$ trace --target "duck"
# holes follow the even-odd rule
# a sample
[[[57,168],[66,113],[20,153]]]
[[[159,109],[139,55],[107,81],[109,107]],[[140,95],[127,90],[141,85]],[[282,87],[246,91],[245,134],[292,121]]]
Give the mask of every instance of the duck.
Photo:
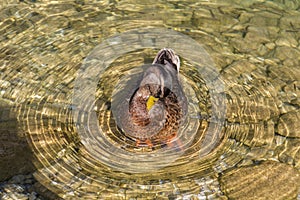
[[[128,102],[128,108],[126,116],[121,117],[122,128],[125,135],[136,141],[136,147],[147,147],[152,148],[157,145],[169,145],[177,137],[179,128],[184,119],[187,112],[187,101],[185,96],[179,79],[180,61],[179,56],[175,54],[174,50],[167,48],[163,48],[156,55],[151,65],[147,66],[146,70],[144,71],[136,89],[131,95]]]

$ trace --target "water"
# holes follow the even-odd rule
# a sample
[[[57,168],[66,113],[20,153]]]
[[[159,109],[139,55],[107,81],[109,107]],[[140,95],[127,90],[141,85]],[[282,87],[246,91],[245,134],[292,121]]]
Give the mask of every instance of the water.
[[[299,118],[300,36],[300,4],[296,1],[186,1],[155,2],[137,1],[120,2],[97,1],[9,1],[2,3],[0,13],[0,96],[0,155],[2,159],[0,163],[0,180],[4,181],[15,174],[32,172],[39,182],[58,196],[65,199],[217,199],[294,199],[299,198],[300,136]],[[134,141],[128,139],[116,125],[114,95],[121,91],[131,90],[123,84],[141,72],[141,66],[152,61],[160,48],[171,47],[181,58],[180,78],[188,103],[187,121],[181,128],[176,139],[181,142],[180,148],[160,147],[155,149],[137,147]]]

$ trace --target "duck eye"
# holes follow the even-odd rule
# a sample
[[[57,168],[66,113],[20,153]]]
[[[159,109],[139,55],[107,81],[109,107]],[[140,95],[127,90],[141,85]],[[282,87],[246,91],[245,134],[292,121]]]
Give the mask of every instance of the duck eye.
[[[155,103],[159,98],[155,98],[155,97],[151,95],[151,97],[150,95],[146,103],[147,109],[148,111],[152,108]]]

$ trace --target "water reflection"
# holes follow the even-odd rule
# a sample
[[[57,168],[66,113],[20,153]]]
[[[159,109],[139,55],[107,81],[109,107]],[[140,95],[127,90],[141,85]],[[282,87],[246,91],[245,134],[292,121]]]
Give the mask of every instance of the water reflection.
[[[240,1],[214,2],[201,1],[167,2],[149,2],[91,2],[77,1],[70,3],[57,2],[10,1],[15,4],[2,3],[0,13],[0,61],[1,129],[0,154],[4,161],[19,159],[12,169],[1,167],[3,180],[11,176],[13,169],[18,168],[22,174],[26,172],[21,160],[23,156],[31,160],[35,167],[35,176],[38,181],[62,198],[114,199],[147,198],[181,199],[213,199],[224,198],[245,199],[249,198],[295,199],[299,192],[300,143],[299,126],[299,53],[299,3],[292,1],[249,1],[240,5]],[[138,152],[122,146],[112,113],[112,94],[118,90],[127,76],[138,73],[138,67],[152,61],[157,50],[164,47],[173,48],[182,59],[182,72],[180,76],[189,104],[189,123],[183,129],[182,139],[186,145],[183,152],[161,151]],[[18,154],[14,146],[21,144],[26,140],[34,156]]]

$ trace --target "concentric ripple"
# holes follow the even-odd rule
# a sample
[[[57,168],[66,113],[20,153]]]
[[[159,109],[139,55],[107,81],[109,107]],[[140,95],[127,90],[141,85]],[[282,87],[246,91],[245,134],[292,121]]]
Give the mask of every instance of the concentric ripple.
[[[145,29],[133,30],[107,39],[94,49],[85,60],[84,64],[78,69],[74,85],[73,94],[66,95],[62,90],[57,93],[53,92],[49,95],[41,94],[27,97],[26,103],[18,107],[19,119],[26,131],[28,140],[38,160],[36,165],[39,169],[35,176],[39,181],[60,196],[65,198],[75,195],[85,196],[102,190],[100,197],[110,197],[121,192],[109,190],[110,185],[120,185],[124,184],[133,189],[134,194],[152,185],[151,193],[155,194],[159,191],[168,191],[173,178],[180,177],[182,172],[178,168],[185,169],[184,175],[213,172],[209,162],[217,161],[217,147],[222,144],[225,115],[225,99],[223,82],[221,81],[212,61],[202,46],[189,37],[174,31],[166,29]],[[152,60],[157,51],[166,46],[173,48],[183,61],[180,74],[180,78],[188,103],[188,110],[186,123],[181,127],[175,142],[179,144],[179,149],[167,146],[153,150],[136,148],[132,142],[127,140],[117,127],[117,122],[113,116],[115,107],[113,100],[113,95],[130,88],[124,88],[124,83],[129,79],[135,81],[134,77],[141,74],[142,69],[141,65],[149,60]],[[72,99],[72,104],[62,103],[63,99]],[[187,179],[182,179],[177,185],[186,184]]]
[[[179,139],[183,145],[179,151],[174,148],[161,149],[155,152],[141,153],[130,152],[120,147],[108,140],[107,135],[102,128],[103,124],[98,124],[96,112],[92,110],[95,106],[95,95],[98,82],[114,60],[130,52],[141,49],[152,48],[158,49],[168,46],[193,65],[197,77],[202,77],[209,91],[211,106],[212,104],[210,122],[217,124],[217,126],[208,126],[202,138],[201,151],[197,153],[202,157],[206,155],[220,143],[221,135],[219,135],[221,129],[225,118],[225,96],[221,93],[225,91],[223,84],[218,78],[218,74],[212,61],[201,45],[200,45],[188,37],[173,31],[165,29],[141,29],[129,31],[106,40],[94,49],[86,59],[78,74],[75,84],[73,105],[75,106],[74,113],[74,120],[77,125],[77,129],[81,142],[93,158],[102,163],[121,171],[136,173],[147,172],[170,165],[176,159],[187,150],[193,139],[198,132],[200,119],[194,116],[198,116],[201,118],[200,110],[197,104],[193,103],[192,96],[189,97],[189,103],[188,123],[179,129]],[[137,87],[137,77],[131,81],[132,85],[127,89],[125,85],[117,90],[129,90],[125,94],[120,96],[116,103],[112,103],[111,107],[112,113],[117,114],[118,105],[122,103],[123,98],[129,98],[127,93],[131,94]],[[134,73],[128,72],[126,68],[120,66],[114,70],[119,71],[117,77],[128,79],[124,74],[131,77],[138,76]],[[110,81],[102,85],[103,89],[115,87],[114,82]],[[199,92],[193,90],[187,81],[183,81],[187,91],[193,91],[194,95]],[[103,102],[109,103],[110,98]],[[98,112],[107,112],[103,109]],[[112,97],[110,92],[107,97]],[[108,111],[107,116],[112,115]],[[101,100],[102,96],[96,97]],[[188,46],[181,44],[189,44]],[[144,163],[148,163],[146,167]]]

